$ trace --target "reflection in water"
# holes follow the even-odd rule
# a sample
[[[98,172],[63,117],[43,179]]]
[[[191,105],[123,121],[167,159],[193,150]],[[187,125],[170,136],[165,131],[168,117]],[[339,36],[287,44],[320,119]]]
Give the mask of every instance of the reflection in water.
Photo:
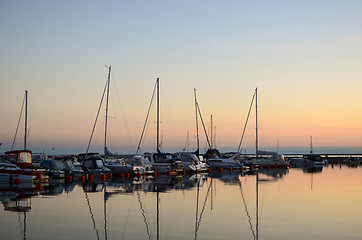
[[[24,240],[26,239],[27,225],[27,214],[31,209],[31,197],[41,194],[45,194],[48,190],[47,185],[28,183],[23,183],[15,185],[8,183],[0,183],[0,199],[4,206],[4,211],[17,212],[18,216],[18,221],[21,235]],[[21,215],[23,215],[23,221],[21,221]]]
[[[242,187],[242,184],[241,179],[239,182],[240,190],[244,206],[246,214],[247,214],[248,220],[250,227],[250,229],[255,240],[256,237],[254,229],[252,223],[252,219],[248,210],[247,204],[245,199]]]
[[[90,202],[88,195],[88,191],[84,190],[86,191],[84,191],[87,203],[89,210],[89,211],[93,225],[93,228],[95,231],[97,239],[99,239],[99,233],[97,228],[96,227],[96,223],[94,217],[94,216]]]
[[[21,239],[46,239],[41,233],[44,228],[53,233],[55,238],[64,239],[66,233],[70,232],[67,238],[94,239],[216,239],[290,239],[298,235],[306,239],[332,240],[337,239],[355,239],[362,235],[362,231],[356,221],[362,213],[359,207],[362,196],[362,187],[359,180],[362,173],[362,168],[350,168],[343,165],[339,167],[284,169],[264,169],[248,173],[238,172],[231,172],[177,176],[162,176],[153,178],[131,179],[115,179],[104,181],[80,182],[53,182],[48,186],[8,186],[1,186],[0,198],[4,207],[0,214],[0,227],[2,239],[18,239],[21,233]],[[72,212],[66,213],[66,208],[71,208]],[[294,207],[302,205],[303,209]],[[49,208],[53,212],[48,214]]]
[[[137,196],[141,211],[143,218],[143,220],[145,224],[148,237],[151,240],[152,238],[150,233],[150,229],[148,221],[146,216],[146,212],[143,206],[141,199],[141,197],[138,191],[137,192]]]
[[[197,239],[197,233],[199,229],[201,222],[203,214],[205,210],[207,201],[210,191],[212,188],[213,179],[211,179],[206,195],[204,200],[202,209],[200,215],[199,219],[198,216],[198,207],[199,195],[199,191],[200,183],[198,183],[197,190],[197,202],[196,207],[197,205],[196,212],[195,231],[195,239]]]

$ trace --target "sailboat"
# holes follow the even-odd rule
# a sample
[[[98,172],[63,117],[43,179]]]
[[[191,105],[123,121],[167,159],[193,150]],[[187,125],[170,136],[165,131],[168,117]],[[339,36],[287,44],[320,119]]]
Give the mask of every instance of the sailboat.
[[[233,169],[243,169],[244,167],[244,163],[239,160],[240,154],[239,148],[238,151],[230,156],[225,155],[221,157],[216,156],[210,157],[212,158],[207,159],[207,163],[211,168],[216,169],[224,168]],[[209,146],[212,151],[212,147],[210,143]]]
[[[174,157],[170,154],[161,152],[160,148],[159,135],[159,124],[160,122],[159,117],[160,113],[159,104],[159,78],[157,78],[156,82],[155,89],[157,93],[157,119],[156,124],[157,128],[156,145],[156,152],[152,153],[144,153],[142,157],[147,158],[152,165],[154,171],[161,173],[176,174],[180,173],[184,170],[183,167],[182,161],[172,158]],[[144,131],[149,115],[149,111],[146,118],[146,120],[139,144],[137,150],[137,152],[140,148],[140,145],[142,141]],[[153,97],[152,95],[152,99],[151,102],[152,104]]]
[[[269,167],[273,166],[280,167],[288,167],[288,162],[284,159],[284,155],[277,152],[267,151],[260,151],[259,149],[258,134],[258,98],[258,89],[256,88],[254,93],[253,100],[255,96],[255,100],[256,120],[256,139],[255,143],[256,151],[255,159],[251,160],[247,160],[243,161],[248,164],[252,164],[257,165],[264,167]]]
[[[201,161],[199,151],[199,143],[198,122],[198,117],[199,109],[197,100],[196,95],[196,89],[194,89],[195,103],[196,122],[197,150],[194,152],[188,152],[182,151],[184,152],[178,152],[173,154],[175,158],[179,159],[182,161],[184,169],[187,172],[196,172],[196,171],[200,172],[204,172],[208,170],[208,166],[205,161]]]
[[[138,166],[134,166],[128,165],[121,159],[117,159],[115,154],[109,151],[107,147],[108,114],[109,90],[110,86],[111,66],[108,66],[108,75],[106,84],[101,100],[98,110],[96,118],[91,135],[86,152],[78,155],[78,160],[82,162],[82,167],[85,172],[98,173],[105,173],[109,172],[116,173],[125,173],[127,172],[131,174],[135,174],[140,172],[142,167]],[[99,114],[102,104],[105,93],[106,92],[105,120],[104,149],[104,158],[100,156],[100,154],[95,152],[91,153],[88,152]]]
[[[23,102],[22,109],[23,111],[24,104],[25,102],[25,120],[24,145],[24,149],[20,150],[13,150],[15,140],[17,133],[17,129],[14,139],[11,151],[6,151],[4,157],[4,161],[0,162],[0,181],[8,181],[11,183],[29,182],[33,182],[48,181],[49,177],[47,175],[49,171],[43,168],[35,167],[32,166],[32,151],[28,150],[27,149],[28,124],[27,120],[28,111],[27,107],[28,99],[28,91],[26,90]],[[18,127],[19,125],[21,116],[22,116],[22,110],[18,122]]]
[[[299,165],[316,166],[316,167],[325,165],[327,162],[327,161],[322,159],[321,155],[313,153],[313,147],[312,140],[312,136],[310,136],[310,153],[308,154],[304,154],[302,157],[296,158],[289,159],[292,164]]]

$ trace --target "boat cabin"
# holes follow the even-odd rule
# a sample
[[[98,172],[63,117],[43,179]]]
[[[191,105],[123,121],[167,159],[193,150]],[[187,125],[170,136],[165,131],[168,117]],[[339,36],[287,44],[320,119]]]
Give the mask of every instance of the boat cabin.
[[[12,163],[16,164],[18,167],[23,168],[28,168],[32,166],[32,152],[29,150],[13,150],[15,151],[11,151],[5,152],[5,157],[4,155],[5,160],[9,161]]]
[[[53,177],[57,177],[61,178],[65,177],[65,173],[64,172],[65,168],[64,163],[60,160],[53,159],[55,160],[49,159],[44,159],[40,164],[40,166],[45,167],[49,169],[49,174]]]
[[[110,171],[105,165],[104,160],[99,154],[100,153],[90,153],[86,154],[79,154],[78,156],[78,160],[81,161],[82,161],[82,169],[87,172],[92,172],[97,171],[98,172],[107,171],[105,172]]]

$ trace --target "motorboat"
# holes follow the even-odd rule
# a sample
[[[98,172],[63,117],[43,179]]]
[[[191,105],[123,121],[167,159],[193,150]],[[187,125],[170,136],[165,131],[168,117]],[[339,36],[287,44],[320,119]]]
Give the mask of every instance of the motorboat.
[[[143,157],[147,158],[152,165],[154,171],[162,173],[166,173],[175,174],[182,173],[183,169],[183,164],[181,160],[177,160],[173,158],[171,154],[158,152],[159,153],[144,153]]]
[[[276,167],[274,166],[281,167],[287,167],[289,166],[289,162],[286,161],[283,154],[277,153],[278,152],[266,151],[258,151],[258,157],[252,160],[254,164],[259,166],[266,167]]]
[[[9,176],[10,180],[15,174],[19,179],[23,178],[23,181],[43,182],[48,181],[49,177],[48,176],[49,171],[46,169],[41,167],[37,167],[32,165],[32,151],[28,150],[14,150],[5,152],[4,159],[2,163],[2,170],[3,178],[7,178],[4,176]]]
[[[174,158],[182,161],[184,170],[187,172],[193,172],[197,171],[199,172],[203,172],[208,170],[208,165],[200,160],[195,153],[182,152],[178,152],[174,154],[173,153]]]
[[[292,158],[289,160],[291,164],[295,165],[315,166],[322,166],[326,164],[326,161],[318,154],[304,154],[302,157]]]
[[[71,156],[64,156],[62,157],[56,157],[55,159],[62,161],[64,165],[64,171],[66,175],[69,175],[73,177],[78,177],[84,174],[84,172],[81,168],[81,164],[77,161],[75,157]]]
[[[64,178],[65,176],[65,166],[63,162],[63,161],[56,159],[44,159],[44,160],[40,162],[40,166],[45,167],[48,169],[49,169],[49,176],[53,178]]]
[[[116,174],[125,173],[135,174],[140,173],[142,174],[142,167],[140,166],[133,166],[129,164],[125,164],[127,163],[122,159],[108,158],[103,160],[106,167],[110,169],[112,173]]]
[[[141,167],[140,169],[140,173],[143,175],[149,175],[154,173],[154,170],[152,165],[148,158],[143,156],[144,155],[136,155],[131,158],[127,159],[128,158],[124,159],[124,160],[127,165],[130,165],[136,167]]]
[[[239,159],[240,153],[236,153],[231,156],[215,157],[207,159],[207,164],[208,164],[210,168],[216,169],[221,168],[243,168],[244,166],[244,165]]]
[[[36,181],[41,181],[42,177],[42,173],[32,169],[26,169],[20,168],[16,165],[12,163],[10,163],[0,162],[0,181],[3,182],[8,182],[12,184],[29,183],[38,182]]]
[[[104,160],[99,154],[99,153],[83,153],[78,155],[78,160],[82,162],[82,170],[86,173],[98,174],[105,173],[110,173],[111,171],[110,169],[105,166]]]

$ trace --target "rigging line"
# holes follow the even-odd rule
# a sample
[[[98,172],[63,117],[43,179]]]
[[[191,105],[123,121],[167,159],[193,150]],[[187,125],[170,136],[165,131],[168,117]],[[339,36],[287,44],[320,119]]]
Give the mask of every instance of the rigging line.
[[[157,83],[158,82],[156,82],[152,95],[150,103],[146,117],[143,129],[141,135],[137,148],[135,155],[137,155],[139,150],[140,150],[140,148],[143,138],[146,126],[147,126],[148,121],[152,105],[156,89]]]
[[[20,114],[18,121],[18,122],[14,138],[12,143],[11,152],[13,149],[16,138],[18,130],[22,115],[25,101],[25,94],[24,96],[21,109]]]
[[[117,98],[120,106],[124,122],[125,126],[128,136],[131,147],[133,152],[134,152],[134,145],[133,145],[130,133],[127,122],[125,116],[124,110],[122,106],[118,92],[118,90],[116,84],[116,80],[115,82],[113,75],[114,77],[114,71],[113,74],[111,76],[113,80],[113,81],[116,91]]]
[[[92,211],[88,195],[85,189],[84,190],[85,194],[89,210],[91,217],[91,219],[93,223],[93,229],[95,230],[96,234],[97,240],[99,240],[99,233],[96,227],[96,225],[93,212]]]
[[[142,204],[140,195],[138,191],[136,191],[137,193],[138,199],[139,205],[140,203],[141,212],[143,217],[144,223],[145,223],[148,236],[149,239],[151,240],[152,238],[150,231],[149,225],[146,217],[146,212],[143,207],[143,204]]]
[[[211,149],[211,146],[207,133],[204,123],[201,113],[200,108],[198,103],[197,102],[197,107],[200,117],[203,127],[205,134],[206,135],[207,143],[210,149]]]
[[[212,184],[212,178],[211,181],[209,185],[207,193],[204,201],[202,210],[200,214],[199,220],[197,224],[197,225],[196,234],[200,226],[203,214],[206,207],[206,203],[209,195]]]
[[[89,141],[86,151],[85,156],[86,159],[88,153],[91,142],[94,132],[96,125],[98,119],[102,104],[106,90],[107,89],[108,81],[106,81],[105,87],[102,95],[100,103],[96,117],[93,127]]]
[[[178,146],[182,146],[183,140],[183,139],[180,134],[181,130],[180,132],[179,124],[176,123],[176,119],[172,111],[172,109],[170,105],[169,106],[169,101],[167,97],[167,91],[164,91],[163,85],[160,85],[160,90],[163,94],[161,95],[162,101],[161,101],[164,111],[163,111],[166,115],[167,119],[165,120],[169,120],[168,125],[168,126],[177,131],[173,131],[170,133],[175,133],[172,137],[176,139],[177,143]]]
[[[252,107],[254,100],[255,96],[255,92],[254,92],[251,103],[249,109],[246,121],[244,127],[241,139],[238,147],[238,151],[236,152],[240,152],[242,150],[241,147],[241,146],[244,136],[248,121]]]
[[[250,229],[252,232],[252,234],[255,240],[256,237],[253,227],[251,220],[251,217],[247,207],[246,201],[243,193],[242,186],[240,179],[239,180],[239,185],[242,198],[244,206],[248,219],[249,225],[250,225]]]

